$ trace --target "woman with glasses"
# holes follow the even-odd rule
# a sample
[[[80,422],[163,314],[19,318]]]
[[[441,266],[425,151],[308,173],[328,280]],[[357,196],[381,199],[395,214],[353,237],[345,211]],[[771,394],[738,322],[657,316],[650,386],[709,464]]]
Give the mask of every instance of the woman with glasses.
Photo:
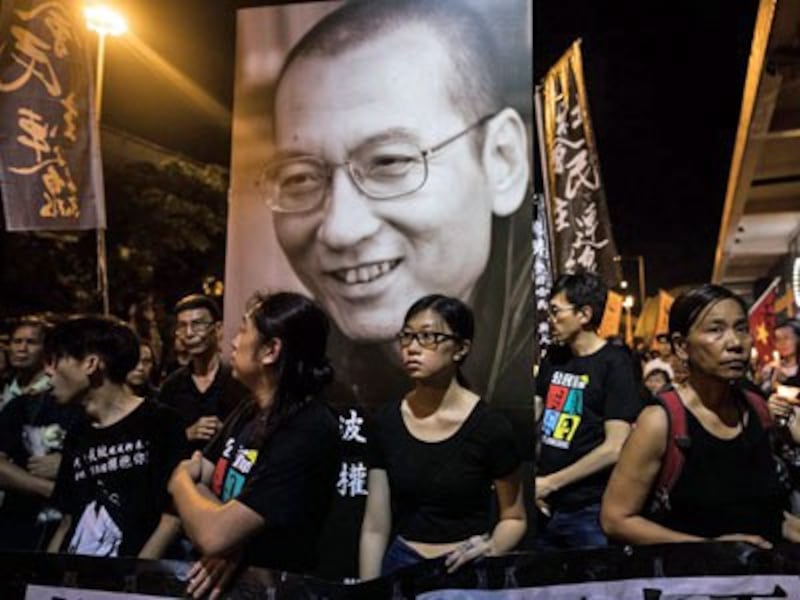
[[[181,463],[173,473],[169,487],[187,535],[204,558],[189,571],[189,592],[198,597],[221,585],[219,578],[227,577],[241,557],[248,564],[301,573],[315,568],[317,542],[332,499],[340,458],[339,423],[332,410],[317,396],[334,375],[325,352],[330,322],[314,302],[295,293],[277,293],[253,297],[233,343],[231,360],[234,376],[249,388],[251,397],[237,407],[204,451]]]
[[[787,493],[779,480],[768,437],[763,398],[745,394],[740,385],[747,371],[752,343],[744,300],[725,288],[707,283],[678,297],[670,310],[669,331],[676,353],[688,366],[688,382],[674,384],[675,397],[662,392],[657,404],[644,408],[620,456],[602,500],[601,524],[608,535],[620,542],[640,544],[718,540],[745,541],[766,549],[783,535],[796,538],[796,524],[783,524]],[[673,433],[679,414],[685,415],[685,436]],[[666,466],[680,463],[674,457],[682,456],[682,467]]]
[[[527,530],[523,504],[520,471],[521,460],[509,422],[469,390],[459,370],[469,352],[473,338],[473,315],[460,300],[440,295],[428,295],[415,302],[407,312],[402,330],[397,335],[403,367],[415,387],[400,400],[391,403],[377,415],[368,445],[368,495],[360,542],[360,578],[370,579],[428,558],[443,557],[450,572],[471,560],[512,550]],[[492,528],[490,513],[493,494],[496,498],[498,519]]]

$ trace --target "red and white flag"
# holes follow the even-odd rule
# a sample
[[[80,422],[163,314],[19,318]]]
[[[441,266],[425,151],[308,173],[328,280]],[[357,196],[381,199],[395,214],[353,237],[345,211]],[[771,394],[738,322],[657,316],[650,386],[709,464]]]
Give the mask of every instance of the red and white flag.
[[[758,355],[757,363],[760,368],[772,360],[775,349],[774,331],[775,327],[775,303],[777,296],[777,287],[781,277],[776,277],[758,299],[753,303],[748,312],[748,319],[750,331],[753,338],[754,347]]]

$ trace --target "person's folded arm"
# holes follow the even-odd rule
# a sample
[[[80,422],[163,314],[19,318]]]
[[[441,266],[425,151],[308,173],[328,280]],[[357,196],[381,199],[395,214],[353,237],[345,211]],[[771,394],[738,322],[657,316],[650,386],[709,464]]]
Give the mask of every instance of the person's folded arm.
[[[168,547],[180,532],[181,527],[180,520],[177,516],[167,513],[163,513],[161,517],[158,525],[138,554],[138,558],[143,559],[157,559],[161,558]]]
[[[51,480],[33,475],[26,470],[13,463],[5,457],[0,457],[0,489],[10,491],[47,498],[52,494],[55,484]]]
[[[222,556],[235,549],[264,526],[265,522],[261,515],[237,500],[232,500],[223,504],[207,490],[204,485],[195,483],[190,474],[182,465],[175,469],[169,485],[169,489],[187,535],[204,556]]]

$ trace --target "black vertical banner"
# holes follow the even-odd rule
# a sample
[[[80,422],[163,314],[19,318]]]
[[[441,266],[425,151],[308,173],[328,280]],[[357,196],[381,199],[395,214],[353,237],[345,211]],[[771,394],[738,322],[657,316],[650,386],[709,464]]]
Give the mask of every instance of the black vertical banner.
[[[0,179],[7,229],[11,231],[92,229],[106,226],[99,145],[92,104],[91,65],[79,2],[59,0],[12,0],[2,3],[0,59]]]
[[[543,92],[545,175],[547,179],[547,207],[551,222],[554,274],[559,274],[583,270],[597,272],[609,286],[615,286],[621,279],[619,263],[614,261],[617,251],[613,238],[601,176],[597,151],[591,126],[584,82],[579,40],[573,44],[570,48],[548,72],[542,84]]]
[[[551,342],[551,336],[548,319],[549,298],[552,287],[552,264],[551,260],[548,222],[544,194],[534,194],[533,246],[533,267],[534,289],[537,330],[536,340],[538,349],[546,348]]]

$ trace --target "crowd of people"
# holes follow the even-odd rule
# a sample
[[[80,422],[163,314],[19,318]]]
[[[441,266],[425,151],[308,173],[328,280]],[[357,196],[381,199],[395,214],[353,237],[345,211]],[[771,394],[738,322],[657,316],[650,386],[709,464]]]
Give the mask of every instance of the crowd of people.
[[[194,560],[188,589],[196,596],[219,591],[242,563],[298,572],[312,572],[317,562],[317,543],[333,498],[342,445],[336,412],[325,400],[325,387],[336,378],[326,351],[330,322],[321,307],[302,295],[286,292],[254,296],[243,316],[228,365],[220,357],[221,312],[213,299],[195,293],[176,303],[174,339],[187,358],[159,385],[157,345],[137,334],[135,326],[112,317],[75,315],[51,323],[35,316],[18,319],[10,334],[0,410],[0,545],[2,549]],[[779,359],[769,369],[753,370],[745,301],[725,288],[707,284],[678,296],[669,315],[669,349],[644,358],[640,377],[634,364],[640,357],[596,334],[608,290],[595,274],[582,272],[557,279],[548,305],[554,344],[545,353],[536,377],[537,420],[529,432],[537,440],[533,547],[541,550],[705,540],[740,540],[767,549],[780,540],[800,541],[800,521],[792,512],[800,434],[797,376],[797,323],[779,322]],[[372,416],[368,439],[368,495],[360,538],[360,578],[371,579],[425,559],[442,558],[449,571],[473,560],[521,548],[534,510],[523,501],[524,455],[505,416],[471,390],[461,371],[476,333],[472,311],[458,299],[436,294],[417,299],[397,329],[397,357],[409,379],[410,391],[386,403]]]
[[[217,595],[242,564],[300,572],[315,570],[318,541],[332,505],[342,453],[338,414],[326,400],[339,369],[375,375],[356,390],[373,412],[367,432],[368,493],[359,540],[359,576],[367,580],[427,559],[442,560],[449,571],[483,557],[521,549],[545,550],[679,541],[740,540],[762,547],[800,537],[793,492],[800,488],[799,323],[780,323],[775,332],[778,356],[763,369],[754,369],[743,299],[716,285],[703,285],[675,299],[668,327],[644,353],[598,336],[608,291],[598,276],[584,272],[559,277],[548,301],[553,341],[530,377],[535,325],[521,318],[531,311],[527,202],[530,187],[525,124],[503,100],[481,20],[457,7],[411,1],[350,3],[313,29],[290,54],[275,85],[274,115],[277,152],[264,176],[278,241],[295,273],[320,303],[290,291],[254,296],[245,309],[228,364],[222,359],[222,314],[215,300],[197,293],[177,301],[168,333],[157,321],[151,298],[133,308],[126,323],[108,316],[24,317],[14,324],[1,364],[0,414],[0,549],[190,560],[188,593]],[[536,456],[528,455],[500,406],[529,403],[533,395],[537,410],[525,436],[538,442]],[[408,48],[431,63],[428,71],[408,67]],[[527,463],[534,463],[533,499],[525,501]],[[373,284],[377,290],[368,302],[351,288]],[[483,397],[471,388],[467,377],[485,382]],[[380,283],[391,272],[403,285]],[[394,353],[381,351],[395,333]]]

